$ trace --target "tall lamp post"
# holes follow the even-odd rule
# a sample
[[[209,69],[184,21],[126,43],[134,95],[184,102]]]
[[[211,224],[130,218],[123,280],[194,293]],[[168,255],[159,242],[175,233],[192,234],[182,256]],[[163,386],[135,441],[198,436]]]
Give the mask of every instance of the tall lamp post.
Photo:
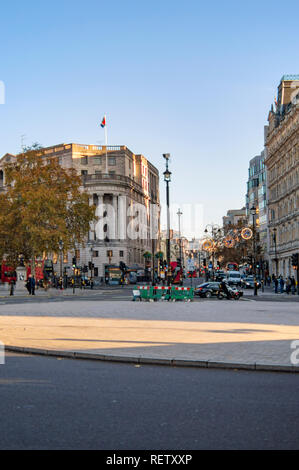
[[[167,216],[167,268],[168,266],[167,273],[167,285],[170,286],[171,282],[171,276],[170,255],[170,220],[169,199],[169,184],[171,180],[171,173],[168,168],[169,158],[170,160],[170,154],[166,153],[168,154],[163,154],[163,156],[165,160],[166,165],[166,169],[164,173],[164,180],[166,183],[166,194]]]
[[[254,285],[254,294],[255,296],[257,295],[257,291],[256,272],[256,221],[255,219],[257,211],[255,206],[252,206],[250,210],[251,216],[252,214],[253,228],[253,265]]]
[[[179,254],[181,266],[183,267],[182,252],[182,247],[181,230],[181,226],[180,219],[183,214],[180,209],[179,209],[177,213],[178,217],[179,233]]]
[[[213,243],[216,242],[217,238],[217,235],[220,235],[221,231],[220,227],[217,225],[209,225],[211,224],[207,225],[204,232],[205,232],[207,235],[209,231],[211,232]],[[215,257],[214,249],[214,245],[212,248],[212,278],[214,281],[214,255]]]
[[[61,239],[59,242],[60,258],[60,274],[61,284],[60,289],[64,288],[63,287],[63,285],[62,278],[63,280],[62,265],[62,260],[63,248],[64,244],[63,246],[63,242]]]

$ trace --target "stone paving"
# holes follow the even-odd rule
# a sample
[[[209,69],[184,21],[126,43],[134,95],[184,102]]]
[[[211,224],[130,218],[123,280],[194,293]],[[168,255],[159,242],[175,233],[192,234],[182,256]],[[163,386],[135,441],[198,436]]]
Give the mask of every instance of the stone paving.
[[[29,303],[0,305],[0,339],[8,349],[15,347],[42,353],[70,355],[72,357],[90,357],[108,360],[123,360],[141,363],[146,362],[177,365],[189,365],[209,367],[217,366],[256,369],[299,371],[299,333],[299,303],[282,302],[226,301],[208,300],[196,302],[157,302],[99,301],[89,302],[77,299],[78,301],[61,301],[42,303]],[[298,339],[298,346],[293,342]]]

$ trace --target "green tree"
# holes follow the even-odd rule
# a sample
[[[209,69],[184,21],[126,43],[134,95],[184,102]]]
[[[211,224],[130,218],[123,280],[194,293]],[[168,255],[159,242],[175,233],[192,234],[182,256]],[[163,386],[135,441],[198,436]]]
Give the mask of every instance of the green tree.
[[[35,259],[44,253],[59,252],[59,242],[63,242],[64,251],[75,249],[76,244],[84,244],[91,222],[96,220],[95,207],[89,205],[89,197],[82,189],[81,179],[73,169],[63,169],[56,158],[47,158],[35,150],[31,150],[17,156],[14,162],[6,164],[4,169],[6,188],[0,196],[0,256],[4,256],[11,265],[15,267],[19,262],[19,255],[23,256],[25,262],[32,260],[32,271],[35,271]]]

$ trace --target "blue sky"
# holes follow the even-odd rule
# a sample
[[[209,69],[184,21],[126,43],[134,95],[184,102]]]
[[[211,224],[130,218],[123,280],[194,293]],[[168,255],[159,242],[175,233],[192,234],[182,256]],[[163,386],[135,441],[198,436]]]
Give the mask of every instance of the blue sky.
[[[130,0],[91,1],[63,0],[49,2],[12,0],[1,4],[0,31],[0,79],[6,85],[6,103],[0,106],[0,154],[19,152],[23,134],[27,145],[37,141],[46,146],[67,142],[90,144],[104,142],[104,134],[99,125],[103,115],[107,114],[108,136],[110,145],[126,145],[135,153],[143,153],[162,173],[164,169],[163,153],[172,153],[170,168],[173,174],[171,186],[171,201],[178,204],[202,204],[204,212],[203,224],[220,223],[227,210],[241,207],[245,201],[248,161],[263,150],[264,126],[281,77],[288,73],[299,73],[298,53],[299,49],[298,22],[299,6],[295,1],[288,2],[288,13],[279,1],[250,2],[185,0],[154,0],[150,2]],[[161,181],[161,203],[165,200],[165,186]]]

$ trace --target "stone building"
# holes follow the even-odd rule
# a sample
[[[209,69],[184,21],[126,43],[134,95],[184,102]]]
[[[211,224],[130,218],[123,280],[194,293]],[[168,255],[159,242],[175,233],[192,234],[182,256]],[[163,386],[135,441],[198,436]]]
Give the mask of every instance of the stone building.
[[[240,209],[234,209],[228,210],[226,216],[223,216],[223,226],[224,232],[225,232],[230,229],[231,226],[234,226],[240,224],[246,225],[247,217],[246,212],[246,208],[244,207]]]
[[[63,265],[71,275],[72,259],[76,256],[77,266],[88,266],[89,262],[94,263],[94,277],[104,277],[106,265],[119,265],[120,261],[124,262],[127,266],[137,265],[144,266],[143,254],[147,251],[158,250],[160,221],[159,182],[159,171],[142,155],[136,155],[125,146],[111,146],[83,145],[71,143],[44,148],[37,150],[41,157],[56,157],[63,168],[75,168],[77,172],[82,178],[82,187],[89,193],[90,204],[95,204],[97,208],[96,213],[100,220],[95,225],[90,227],[86,247],[78,246],[74,252],[65,254]],[[7,153],[0,161],[0,185],[5,188],[5,176],[1,167],[9,160],[16,157]],[[55,270],[59,272],[59,257],[52,253]]]
[[[265,157],[266,153],[264,149],[260,154],[251,159],[249,163],[246,199],[246,213],[249,225],[255,225],[256,231],[256,247],[257,251],[256,258],[256,262],[262,272],[268,272],[269,268],[268,257],[267,253],[268,249],[267,201],[267,174],[265,164]],[[251,210],[254,206],[256,210],[256,215],[251,215]],[[253,216],[255,219],[253,222]]]
[[[278,90],[278,95],[275,108],[272,105],[268,118],[269,125],[267,129],[266,142],[267,153],[265,163],[267,168],[268,188],[269,250],[271,273],[285,276],[296,275],[291,262],[292,254],[299,253],[299,100],[299,75],[287,75],[282,77]]]

